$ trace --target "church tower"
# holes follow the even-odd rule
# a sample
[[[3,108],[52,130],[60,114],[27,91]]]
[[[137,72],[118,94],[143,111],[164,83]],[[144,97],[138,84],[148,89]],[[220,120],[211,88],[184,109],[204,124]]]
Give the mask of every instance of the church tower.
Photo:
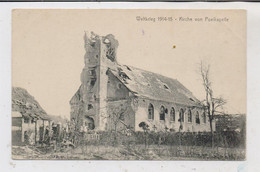
[[[106,36],[99,36],[91,32],[89,37],[85,32],[84,39],[84,45],[86,53],[85,52],[84,61],[85,65],[81,73],[81,85],[79,89],[76,93],[72,98],[70,102],[71,106],[71,119],[75,120],[77,130],[82,126],[84,126],[92,130],[106,130],[107,120],[107,84],[108,80],[107,71],[109,68],[114,69],[117,64],[116,57],[116,53],[118,45],[118,41],[110,34]]]

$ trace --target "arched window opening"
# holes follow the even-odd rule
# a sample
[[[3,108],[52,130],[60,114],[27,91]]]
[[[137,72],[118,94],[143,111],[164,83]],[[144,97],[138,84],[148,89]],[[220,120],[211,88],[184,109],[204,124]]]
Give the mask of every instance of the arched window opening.
[[[92,69],[88,71],[89,73],[89,75],[94,76],[96,74],[94,69]]]
[[[182,109],[180,109],[179,114],[179,122],[184,122],[184,110]]]
[[[166,121],[165,120],[165,107],[163,106],[161,106],[160,111],[160,120]]]
[[[206,123],[206,114],[207,113],[203,112],[203,122]]]
[[[93,109],[93,105],[92,104],[88,104],[88,110]]]
[[[188,110],[188,122],[192,122],[192,114],[191,110]]]
[[[85,116],[85,126],[86,126],[88,130],[94,130],[95,126],[94,121],[94,119],[88,116]]]
[[[199,112],[197,110],[196,115],[196,124],[200,124]]]
[[[90,81],[87,82],[89,88],[92,89],[94,87],[96,80],[95,78],[91,78]]]
[[[122,84],[120,83],[117,84],[118,89],[121,89],[122,88]]]
[[[154,108],[152,104],[150,103],[148,107],[148,119],[149,119],[153,120],[154,118]]]
[[[170,121],[176,122],[175,121],[175,110],[172,106],[170,113]]]

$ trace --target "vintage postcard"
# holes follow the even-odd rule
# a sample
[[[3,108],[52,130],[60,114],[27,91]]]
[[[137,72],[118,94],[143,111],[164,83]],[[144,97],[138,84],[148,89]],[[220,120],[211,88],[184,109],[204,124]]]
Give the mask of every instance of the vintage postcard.
[[[12,158],[30,160],[156,160],[246,160],[246,10],[145,10],[93,9],[89,10],[41,9],[13,9],[12,14]]]

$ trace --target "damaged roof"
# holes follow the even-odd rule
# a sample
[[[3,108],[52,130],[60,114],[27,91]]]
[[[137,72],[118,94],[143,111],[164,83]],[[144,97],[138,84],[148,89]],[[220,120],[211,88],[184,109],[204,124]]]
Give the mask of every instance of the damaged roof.
[[[37,118],[46,119],[46,120],[50,119],[46,112],[43,109],[40,105],[34,98],[34,97],[29,94],[26,89],[25,89],[18,87],[13,87],[12,90],[12,111],[16,111],[21,113],[24,116],[29,116],[33,118]]]
[[[136,68],[124,65],[119,65],[115,69],[108,69],[132,92],[139,97],[143,97],[148,98],[153,100],[157,100],[193,106],[200,106],[200,102],[197,98],[193,96],[192,92],[191,92],[181,84],[178,80],[167,77],[162,75]]]

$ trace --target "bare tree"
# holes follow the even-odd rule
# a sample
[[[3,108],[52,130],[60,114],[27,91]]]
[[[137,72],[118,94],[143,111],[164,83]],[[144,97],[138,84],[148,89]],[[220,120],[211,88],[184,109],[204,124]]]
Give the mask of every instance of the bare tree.
[[[220,114],[224,114],[219,109],[223,107],[226,103],[226,101],[221,97],[215,98],[213,95],[212,83],[209,76],[210,69],[210,65],[205,66],[201,61],[200,66],[200,72],[202,79],[204,88],[206,95],[205,94],[206,98],[207,99],[203,100],[203,104],[205,109],[205,114],[206,112],[209,119],[211,134],[211,144],[213,148],[214,146],[214,136],[213,125],[212,123],[215,117],[215,115]]]
[[[117,142],[117,138],[118,130],[119,125],[121,124],[124,126],[122,127],[127,127],[127,125],[124,121],[127,116],[128,115],[129,115],[128,111],[129,109],[128,105],[126,103],[122,103],[122,104],[110,107],[109,108],[108,112],[107,117],[109,120],[109,122],[113,128],[110,129],[115,132],[114,139],[115,142]]]

